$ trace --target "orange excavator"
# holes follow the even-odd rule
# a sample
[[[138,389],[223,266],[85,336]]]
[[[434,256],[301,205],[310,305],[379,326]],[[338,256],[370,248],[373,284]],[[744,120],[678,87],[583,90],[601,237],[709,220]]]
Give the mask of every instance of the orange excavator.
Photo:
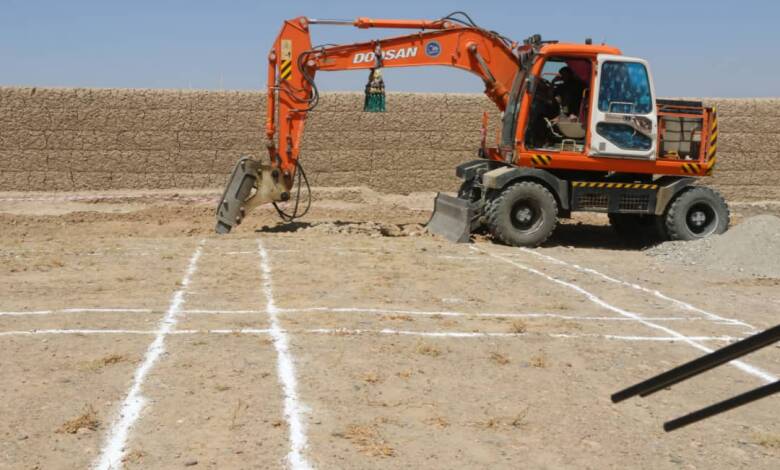
[[[287,222],[305,214],[311,204],[310,189],[299,157],[306,116],[318,105],[319,93],[314,78],[318,71],[370,70],[371,81],[366,88],[367,94],[384,94],[379,69],[396,67],[447,66],[469,71],[484,80],[485,93],[501,112],[500,138],[494,147],[486,144],[487,114],[483,118],[483,138],[474,160],[457,166],[456,173],[463,182],[456,197],[439,192],[428,229],[453,241],[465,243],[476,230],[487,229],[498,241],[515,246],[538,246],[555,230],[558,219],[577,211],[605,212],[616,231],[629,238],[644,237],[690,241],[726,231],[730,214],[724,199],[714,190],[699,184],[699,178],[712,174],[716,161],[718,129],[716,111],[696,101],[663,100],[657,98],[649,65],[642,59],[624,56],[618,48],[602,44],[545,41],[537,34],[519,43],[477,25],[466,13],[458,12],[433,20],[358,19],[351,21],[298,18],[286,20],[268,56],[268,99],[266,129],[269,159],[241,158],[235,167],[217,209],[217,232],[226,233],[243,221],[247,211],[270,202]],[[311,46],[310,29],[315,25],[346,25],[361,28],[415,29],[411,34],[347,45]],[[307,201],[301,202],[302,186],[310,193]],[[288,200],[285,210],[277,204]]]

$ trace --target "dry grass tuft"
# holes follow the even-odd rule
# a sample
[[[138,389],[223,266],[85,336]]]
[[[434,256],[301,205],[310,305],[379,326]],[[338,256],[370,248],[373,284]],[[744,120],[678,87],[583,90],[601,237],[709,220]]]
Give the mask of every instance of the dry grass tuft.
[[[375,384],[379,383],[383,380],[382,378],[378,373],[374,372],[369,372],[364,374],[363,373],[362,380],[365,382],[369,384]]]
[[[442,353],[440,349],[435,346],[428,344],[418,343],[415,350],[419,354],[420,354],[432,357],[439,357]]]
[[[373,457],[391,457],[395,456],[395,449],[392,448],[381,435],[376,425],[372,424],[370,425],[350,424],[343,433],[339,433],[333,434],[337,437],[341,437],[348,440],[359,449],[360,452]]]
[[[546,368],[550,365],[549,364],[544,354],[538,354],[540,355],[533,356],[530,360],[529,362],[532,367],[539,368]]]
[[[522,320],[517,319],[513,321],[510,326],[510,332],[513,333],[518,334],[522,334],[527,332],[527,324]]]
[[[563,303],[557,302],[558,303],[553,303],[550,307],[550,309],[554,310],[563,311],[569,310],[569,306]]]
[[[484,421],[477,424],[487,429],[495,429],[501,426],[502,424],[502,419],[497,417],[491,417]]]
[[[412,322],[413,318],[409,315],[401,314],[397,314],[399,315],[390,315],[386,317],[390,320]]]
[[[759,445],[766,448],[773,449],[780,449],[780,434],[760,433],[755,433],[753,437],[755,442]]]
[[[102,369],[108,366],[117,364],[128,361],[128,359],[126,356],[118,354],[112,354],[102,358],[84,363],[83,365],[83,369],[93,371],[97,371]]]
[[[92,405],[87,405],[81,415],[65,422],[56,432],[61,433],[76,434],[79,430],[84,429],[94,431],[98,429],[100,425],[100,422]]]
[[[131,463],[135,464],[140,463],[145,455],[144,451],[138,450],[132,450],[124,455],[122,459],[122,463]]]
[[[510,358],[505,355],[497,352],[493,352],[490,356],[490,359],[494,362],[500,365],[505,365],[510,363]]]
[[[410,378],[413,374],[414,372],[411,368],[407,370],[401,371],[395,374],[400,378],[405,379],[406,379]]]
[[[434,418],[429,418],[423,421],[425,424],[436,427],[442,429],[450,426],[449,422],[446,418],[442,417],[432,417]]]
[[[472,424],[485,429],[495,430],[504,427],[513,427],[517,428],[525,426],[527,424],[526,419],[528,413],[528,409],[527,407],[512,417],[489,417],[484,421],[476,422]]]
[[[528,423],[526,420],[529,408],[527,407],[515,416],[509,423],[512,426],[517,428],[523,426]]]

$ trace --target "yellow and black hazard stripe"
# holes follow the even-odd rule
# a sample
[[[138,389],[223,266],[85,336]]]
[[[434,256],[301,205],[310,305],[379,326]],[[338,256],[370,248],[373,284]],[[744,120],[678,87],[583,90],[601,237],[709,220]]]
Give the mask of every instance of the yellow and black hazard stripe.
[[[552,157],[550,155],[536,154],[532,154],[531,157],[532,163],[536,166],[549,166],[552,161]]]
[[[706,175],[711,175],[717,160],[716,156],[713,155],[705,165]]]
[[[630,183],[608,182],[596,182],[576,181],[571,183],[574,188],[584,188],[627,189],[635,189],[654,190],[658,188],[658,184],[638,183]]]
[[[280,67],[280,80],[289,80],[292,75],[292,60],[282,60]]]
[[[697,174],[701,173],[703,165],[696,163],[685,163],[681,166],[683,171],[684,172],[688,174]]]
[[[712,173],[716,160],[717,144],[719,131],[718,128],[717,109],[714,107],[712,114],[712,121],[710,131],[707,154],[707,162],[705,166],[705,169],[708,175]]]

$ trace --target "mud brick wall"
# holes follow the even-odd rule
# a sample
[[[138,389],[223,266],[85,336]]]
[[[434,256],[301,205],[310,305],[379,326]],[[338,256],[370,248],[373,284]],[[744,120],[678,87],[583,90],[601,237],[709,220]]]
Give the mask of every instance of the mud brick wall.
[[[236,159],[242,155],[265,156],[264,127],[265,94],[254,92],[216,92],[169,90],[0,88],[0,190],[11,191],[201,188],[221,188]],[[488,100],[481,95],[389,93],[387,114],[361,113],[363,93],[326,93],[308,121],[301,159],[314,186],[368,186],[384,192],[455,190],[454,165],[476,157],[482,111],[490,111],[493,125],[488,141],[494,141],[498,114]],[[719,164],[712,182],[732,200],[780,200],[780,188],[774,184],[780,170],[780,99],[755,99],[733,100],[711,99],[707,103],[719,106],[721,131]]]

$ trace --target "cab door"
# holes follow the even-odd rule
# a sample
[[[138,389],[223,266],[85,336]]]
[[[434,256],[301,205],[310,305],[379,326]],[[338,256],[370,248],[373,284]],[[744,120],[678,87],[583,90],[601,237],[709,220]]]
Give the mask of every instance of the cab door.
[[[598,58],[597,72],[594,88],[598,92],[593,94],[589,155],[595,157],[632,158],[654,160],[656,155],[658,124],[653,82],[647,62],[638,58],[600,54]]]

